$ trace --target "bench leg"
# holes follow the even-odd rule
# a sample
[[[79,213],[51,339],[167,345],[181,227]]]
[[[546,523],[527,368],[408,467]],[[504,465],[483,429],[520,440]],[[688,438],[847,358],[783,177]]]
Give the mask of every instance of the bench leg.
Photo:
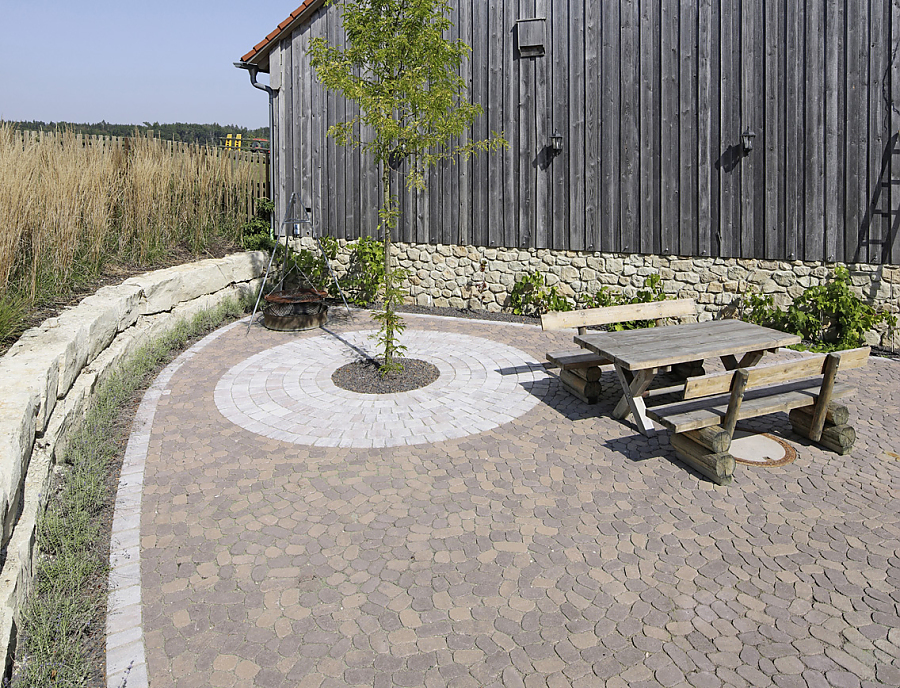
[[[740,368],[745,368],[755,366],[761,360],[765,353],[765,349],[760,351],[752,351],[744,354],[739,362],[734,355],[726,355],[721,357],[723,364],[728,371]]]
[[[602,388],[599,380],[591,381],[572,371],[561,369],[559,377],[562,387],[567,391],[587,404],[594,404],[598,403]]]
[[[670,438],[670,443],[674,449],[677,457],[682,461],[720,485],[728,485],[732,483],[735,464],[734,456],[727,452],[716,453],[682,434],[672,434]]]
[[[623,397],[618,403],[613,412],[613,418],[624,419],[631,413],[640,432],[646,436],[651,436],[656,432],[652,421],[645,414],[645,406],[642,395],[649,387],[656,373],[655,369],[637,371],[629,381],[629,372],[622,369],[620,365],[616,362],[615,369],[623,391]]]
[[[855,429],[846,423],[837,425],[829,421],[829,417],[839,420],[844,420],[848,414],[846,407],[838,406],[826,416],[825,424],[818,440],[811,440],[815,443],[840,455],[845,455],[851,452],[856,439]],[[794,432],[810,440],[813,411],[811,406],[793,409],[788,415]]]

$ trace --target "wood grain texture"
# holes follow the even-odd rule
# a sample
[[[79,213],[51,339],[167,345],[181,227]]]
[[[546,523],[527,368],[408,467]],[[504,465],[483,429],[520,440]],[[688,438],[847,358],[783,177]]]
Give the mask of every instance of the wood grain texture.
[[[723,320],[638,330],[579,335],[574,342],[598,354],[619,361],[627,370],[640,370],[672,365],[697,360],[768,349],[799,343],[799,337],[735,320]]]
[[[554,330],[642,320],[654,320],[673,317],[691,316],[696,314],[696,303],[691,299],[677,299],[664,301],[568,311],[552,311],[541,315],[542,330]]]
[[[900,38],[900,5],[890,0],[800,3],[783,0],[744,0],[736,4],[707,0],[600,0],[591,4],[569,0],[463,0],[452,8],[452,32],[473,47],[462,71],[471,98],[486,110],[460,141],[502,133],[511,146],[507,151],[430,171],[426,194],[401,193],[401,240],[516,247],[545,246],[553,249],[799,260],[898,262],[900,156],[895,152],[900,118],[887,104],[900,90],[900,70],[889,68],[893,47]],[[336,147],[326,136],[327,126],[354,113],[340,97],[322,92],[305,54],[309,33],[343,41],[337,7],[323,7],[270,54],[271,79],[282,87],[275,102],[278,128],[273,136],[280,209],[292,191],[310,187],[309,200],[328,233],[350,239],[375,231],[379,179],[366,155]],[[521,59],[515,46],[516,20],[545,16],[545,56]],[[563,154],[548,159],[544,151],[555,128],[564,136]],[[752,154],[739,156],[740,134],[748,127],[758,133]]]
[[[731,395],[725,394],[715,397],[706,397],[702,399],[680,402],[649,408],[646,412],[650,418],[677,433],[721,424],[726,416]],[[795,408],[813,405],[820,390],[819,382],[812,384],[789,384],[779,388],[756,389],[745,394],[737,416],[737,420],[752,418],[779,412],[787,412]],[[839,383],[834,386],[833,398],[842,398],[856,393],[856,387],[846,383]]]

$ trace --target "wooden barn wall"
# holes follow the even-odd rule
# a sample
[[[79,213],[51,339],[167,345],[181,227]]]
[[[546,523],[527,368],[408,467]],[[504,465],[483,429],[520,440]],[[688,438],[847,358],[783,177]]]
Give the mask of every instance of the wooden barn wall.
[[[506,151],[432,169],[426,192],[401,193],[402,217],[399,241],[704,256],[882,263],[899,263],[900,156],[894,94],[900,95],[900,74],[892,56],[900,39],[900,6],[892,0],[797,1],[793,0],[509,0],[462,0],[453,11],[453,38],[461,36],[473,49],[464,69],[471,99],[486,110],[468,134],[476,139],[501,131],[510,145]],[[335,44],[344,40],[336,10],[323,9],[281,43],[271,58],[272,82],[280,84],[276,120],[281,199],[298,190],[325,233],[347,239],[377,234],[380,174],[358,151],[342,149],[324,135],[329,125],[353,115],[352,104],[320,87],[312,72],[306,50],[310,37],[323,36]],[[545,56],[521,58],[516,47],[516,20],[545,16]],[[756,133],[753,152],[740,156],[740,134],[749,127]],[[562,154],[551,156],[548,139],[556,129],[565,137]]]

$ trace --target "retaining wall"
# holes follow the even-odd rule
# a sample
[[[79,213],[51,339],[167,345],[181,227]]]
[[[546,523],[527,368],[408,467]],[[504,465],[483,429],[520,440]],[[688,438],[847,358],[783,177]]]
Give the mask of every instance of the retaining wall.
[[[719,317],[723,310],[737,308],[740,296],[751,290],[773,295],[776,305],[785,306],[810,286],[827,282],[837,264],[849,268],[856,293],[866,302],[894,313],[900,312],[900,266],[888,265],[817,263],[798,261],[770,261],[749,259],[686,257],[566,251],[543,249],[509,249],[481,247],[398,243],[393,245],[399,264],[411,272],[408,301],[425,306],[445,306],[499,311],[509,306],[509,296],[516,281],[527,272],[537,271],[545,275],[548,286],[556,285],[561,293],[577,301],[605,286],[631,297],[641,288],[646,277],[655,273],[661,275],[664,293],[677,298],[692,298],[699,304],[701,321]],[[884,326],[880,331],[870,333],[868,343],[897,347]],[[349,266],[350,254],[347,242],[341,241],[338,262],[339,274]],[[302,239],[300,246],[313,247],[310,239]]]
[[[69,432],[84,415],[101,382],[136,348],[160,336],[180,321],[232,297],[254,292],[264,271],[267,255],[253,251],[161,270],[130,278],[118,286],[103,287],[76,306],[26,332],[0,360],[0,525],[2,529],[2,549],[0,553],[0,648],[4,661],[4,676],[9,672],[15,646],[19,617],[30,585],[36,556],[35,543],[37,518],[45,506],[52,469],[64,452]]]

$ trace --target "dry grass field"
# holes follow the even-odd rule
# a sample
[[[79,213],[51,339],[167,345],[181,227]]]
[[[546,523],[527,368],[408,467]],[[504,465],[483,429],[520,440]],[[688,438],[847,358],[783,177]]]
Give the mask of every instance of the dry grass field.
[[[151,267],[177,250],[199,254],[213,241],[239,242],[241,228],[260,189],[261,165],[249,155],[146,138],[102,140],[66,132],[32,135],[0,122],[0,342],[10,340],[20,332],[30,309],[55,300],[116,265]]]

